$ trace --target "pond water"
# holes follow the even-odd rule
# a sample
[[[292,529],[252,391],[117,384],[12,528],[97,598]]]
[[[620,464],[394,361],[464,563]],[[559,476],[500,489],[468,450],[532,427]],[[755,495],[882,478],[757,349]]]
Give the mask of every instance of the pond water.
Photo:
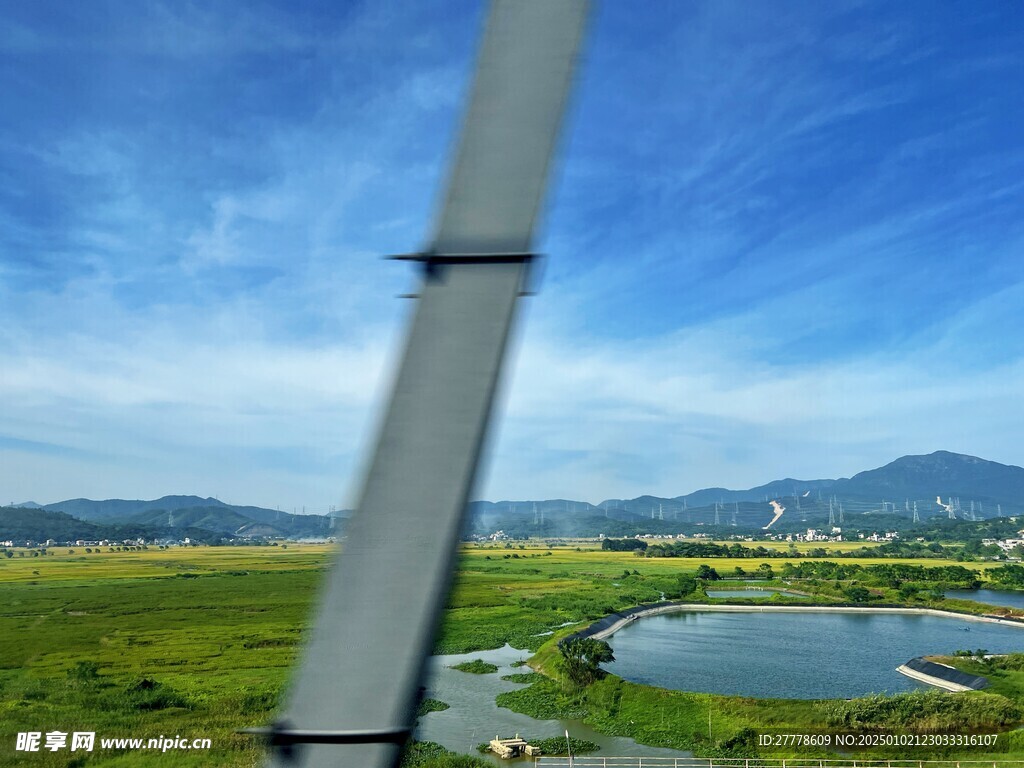
[[[605,668],[630,681],[674,689],[762,697],[795,698],[850,698],[874,692],[898,692],[926,687],[897,672],[895,668],[913,657],[929,654],[951,654],[956,650],[982,647],[995,654],[1024,650],[1024,627],[912,614],[859,614],[820,612],[773,612],[756,608],[748,612],[689,611],[645,617],[625,626],[608,639],[617,660]]]
[[[670,757],[688,757],[690,753],[641,745],[628,738],[605,736],[574,720],[538,720],[497,706],[494,699],[499,693],[525,687],[524,685],[501,680],[502,675],[531,672],[530,667],[511,667],[512,663],[529,658],[532,652],[517,650],[506,644],[504,648],[461,655],[435,656],[430,661],[430,674],[426,695],[449,704],[449,710],[429,713],[420,719],[415,732],[415,739],[434,741],[456,752],[477,755],[476,745],[492,740],[497,734],[504,738],[518,733],[525,738],[561,737],[567,729],[572,737],[596,742],[602,749],[594,755]],[[452,665],[474,659],[482,659],[498,666],[498,671],[490,674],[473,674],[451,669]],[[520,761],[502,760],[493,755],[488,755],[496,764],[506,765]]]
[[[945,597],[971,600],[992,605],[1024,609],[1024,592],[1007,590],[978,589],[976,590],[950,590],[945,592]]]

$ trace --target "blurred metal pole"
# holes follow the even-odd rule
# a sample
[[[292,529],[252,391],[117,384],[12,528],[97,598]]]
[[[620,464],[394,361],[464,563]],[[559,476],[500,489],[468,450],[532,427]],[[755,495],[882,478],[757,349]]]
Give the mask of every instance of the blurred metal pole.
[[[495,0],[490,9],[467,115],[433,241],[426,252],[408,257],[424,264],[423,285],[403,357],[356,513],[348,526],[345,546],[327,580],[313,630],[281,720],[270,731],[273,768],[344,766],[354,768],[389,768],[397,764],[400,744],[412,729],[419,692],[440,614],[450,586],[455,552],[487,427],[518,295],[523,289],[532,256],[533,235],[585,25],[588,0]]]

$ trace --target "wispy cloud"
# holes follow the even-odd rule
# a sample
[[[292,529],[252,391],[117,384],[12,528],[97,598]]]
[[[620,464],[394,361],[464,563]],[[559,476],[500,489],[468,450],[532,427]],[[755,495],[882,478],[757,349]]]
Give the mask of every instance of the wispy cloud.
[[[849,474],[906,453],[946,448],[1024,464],[1012,440],[1020,407],[1022,273],[1024,145],[1020,137],[1020,33],[993,9],[964,19],[952,9],[909,5],[717,3],[603,6],[594,28],[542,249],[550,254],[539,297],[532,299],[484,496],[604,498],[651,492],[675,495],[704,485],[750,485],[776,477]],[[231,10],[151,1],[130,9],[18,6],[0,33],[0,68],[9,84],[0,100],[0,291],[0,490],[18,500],[194,492],[283,507],[348,503],[409,307],[391,299],[416,278],[378,256],[417,248],[429,229],[469,75],[481,9],[360,3],[309,9],[276,3]]]

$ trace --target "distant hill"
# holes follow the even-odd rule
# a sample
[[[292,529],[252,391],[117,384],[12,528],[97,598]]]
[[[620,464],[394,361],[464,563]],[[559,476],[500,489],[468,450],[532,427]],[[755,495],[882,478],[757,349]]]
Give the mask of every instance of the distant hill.
[[[163,512],[200,507],[213,507],[230,508],[230,506],[214,498],[203,498],[196,496],[180,496],[172,495],[149,501],[138,500],[111,499],[98,501],[80,498],[44,505],[40,508],[50,511],[60,511],[82,520],[97,520],[107,518],[125,518],[138,513],[159,510]]]
[[[172,495],[153,500],[108,499],[100,501],[78,498],[41,506],[30,502],[19,506],[27,513],[39,515],[40,522],[56,524],[57,518],[46,517],[43,513],[62,513],[79,521],[114,527],[118,529],[144,530],[165,537],[185,536],[184,530],[203,532],[206,538],[213,534],[226,536],[303,538],[324,537],[337,534],[342,530],[348,510],[328,515],[298,515],[252,506],[229,505],[217,499],[186,495]],[[51,533],[42,538],[60,538]]]
[[[516,537],[624,536],[645,533],[711,532],[716,534],[760,530],[770,523],[773,531],[792,531],[836,525],[850,531],[914,527],[915,507],[921,524],[936,519],[955,520],[976,520],[1024,513],[1024,469],[944,450],[925,455],[904,456],[884,466],[859,473],[850,478],[803,480],[785,478],[744,490],[709,488],[674,497],[639,496],[633,499],[608,499],[597,505],[569,499],[471,502],[467,533],[487,534],[499,530]],[[306,538],[341,534],[350,510],[323,515],[297,515],[259,507],[230,505],[216,499],[193,496],[167,496],[153,500],[105,500],[73,499],[43,506],[29,502],[22,505],[24,513],[62,512],[80,521],[179,534],[184,528],[223,536]],[[776,517],[777,508],[784,508],[783,515]]]
[[[858,473],[851,478],[803,480],[786,478],[743,490],[708,488],[675,497],[642,496],[632,499],[607,499],[596,505],[570,500],[475,502],[471,505],[471,532],[486,533],[501,529],[510,535],[534,535],[549,537],[587,536],[602,533],[610,536],[708,531],[760,530],[775,518],[774,500],[786,510],[772,525],[773,530],[790,531],[835,525],[849,530],[912,527],[915,504],[921,522],[935,517],[948,518],[951,496],[960,502],[953,514],[960,520],[980,519],[1024,513],[1024,469],[942,450],[926,455],[904,456],[884,466]]]
[[[882,467],[858,473],[848,480],[837,480],[833,487],[837,492],[896,499],[959,496],[962,501],[969,500],[1018,506],[1024,498],[1024,468],[1002,464],[972,456],[938,451],[931,454],[904,456]]]
[[[39,543],[51,539],[60,542],[83,540],[102,540],[121,541],[128,539],[144,538],[148,540],[171,537],[190,538],[195,541],[212,541],[222,537],[204,529],[190,526],[170,531],[165,528],[132,523],[122,524],[97,523],[80,520],[69,515],[37,508],[0,507],[0,541],[13,540],[16,544],[31,541]]]
[[[158,525],[170,528],[191,527],[238,536],[285,537],[315,537],[332,535],[332,519],[325,515],[297,515],[252,507],[236,507],[222,505],[185,508],[170,510],[157,509],[135,513],[119,520],[146,525]]]

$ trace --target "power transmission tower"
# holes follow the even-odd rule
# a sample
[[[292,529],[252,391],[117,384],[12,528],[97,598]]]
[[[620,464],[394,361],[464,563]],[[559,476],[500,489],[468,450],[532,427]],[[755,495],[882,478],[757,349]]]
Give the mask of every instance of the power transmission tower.
[[[734,508],[732,516],[732,520],[731,522],[732,526],[737,526],[738,502],[736,502]]]
[[[840,503],[839,506],[839,521],[840,525],[842,525],[844,521],[844,509],[842,503]]]
[[[912,522],[916,524],[920,522],[917,505],[916,499],[913,505],[913,520]]]
[[[835,517],[833,507],[830,502],[829,516],[828,525],[833,527],[835,524]]]
[[[719,509],[719,502],[715,502],[715,509],[714,526],[720,526]]]

